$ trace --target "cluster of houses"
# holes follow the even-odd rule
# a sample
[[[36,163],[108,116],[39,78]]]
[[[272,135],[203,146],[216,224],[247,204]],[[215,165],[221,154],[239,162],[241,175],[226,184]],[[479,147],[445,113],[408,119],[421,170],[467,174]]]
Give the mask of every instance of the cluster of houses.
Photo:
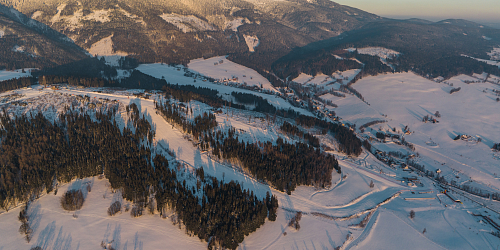
[[[453,139],[456,140],[460,140],[468,142],[478,143],[482,141],[482,139],[480,137],[472,136],[464,134],[463,135],[459,135]]]
[[[413,187],[418,186],[422,186],[422,184],[418,178],[419,177],[413,176],[409,176],[411,177],[403,177],[402,182],[403,183],[407,183],[408,186]]]

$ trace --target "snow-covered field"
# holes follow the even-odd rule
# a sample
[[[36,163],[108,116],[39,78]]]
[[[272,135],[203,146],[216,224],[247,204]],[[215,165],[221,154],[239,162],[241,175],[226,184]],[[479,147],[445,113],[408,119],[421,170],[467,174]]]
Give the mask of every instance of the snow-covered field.
[[[406,125],[415,133],[405,136],[406,140],[415,144],[420,155],[428,157],[422,160],[429,169],[443,168],[443,175],[459,172],[492,189],[496,192],[500,190],[500,183],[496,177],[500,161],[494,158],[494,153],[490,150],[494,143],[500,142],[500,117],[498,113],[499,103],[495,101],[496,97],[489,89],[500,90],[500,86],[489,83],[478,83],[468,84],[463,82],[474,78],[466,76],[459,76],[446,81],[455,88],[462,88],[457,93],[449,94],[450,85],[433,82],[411,73],[402,74],[391,74],[365,78],[357,82],[354,86],[370,104],[369,108],[377,111],[385,115],[388,122],[382,129],[395,129],[400,132]],[[433,117],[437,110],[440,114],[439,123],[423,123],[422,118],[428,115]],[[480,142],[466,142],[462,140],[452,140],[458,135],[465,135],[481,138]],[[357,119],[356,113],[351,116],[344,116],[344,120]],[[430,140],[435,143],[429,145]]]
[[[256,86],[260,88],[272,91],[275,91],[275,89],[267,79],[262,76],[254,70],[235,63],[229,60],[224,56],[214,57],[207,59],[200,59],[192,60],[188,65],[189,69],[197,72],[203,75],[211,77],[220,81],[224,81],[225,80],[242,84],[246,84],[248,86]]]
[[[356,75],[362,71],[359,69],[354,69],[341,72],[337,72],[332,75],[319,74],[315,76],[307,75],[309,74],[302,73],[292,81],[305,85],[314,85],[327,90],[333,89],[334,90],[338,90],[340,84],[335,82],[339,81],[342,83],[346,84],[353,80]]]
[[[95,177],[76,181],[59,188],[57,195],[50,193],[32,203],[29,213],[33,235],[33,240],[28,244],[17,230],[20,224],[17,218],[20,208],[14,209],[6,213],[0,214],[0,249],[29,249],[38,245],[44,249],[102,249],[101,242],[110,243],[114,249],[206,249],[206,244],[202,242],[196,237],[189,237],[180,229],[172,224],[168,218],[163,219],[158,215],[145,215],[138,218],[132,218],[129,212],[123,211],[114,216],[107,215],[107,208],[115,201],[121,201],[124,205],[129,203],[123,200],[120,193],[113,193],[107,180]],[[73,213],[65,211],[60,207],[60,197],[69,189],[78,189],[85,183],[89,183],[92,187],[91,192],[87,193],[85,203],[81,210]]]
[[[331,94],[327,94],[320,96],[321,99],[330,101],[338,106],[337,108],[329,107],[329,109],[335,111],[337,115],[344,120],[356,125],[358,128],[363,125],[371,121],[384,120],[386,119],[384,115],[370,106],[368,105],[357,97],[349,94],[345,94],[346,97],[338,97]]]
[[[0,70],[0,81],[3,81],[12,79],[16,78],[27,77],[31,76],[31,70],[34,70],[32,69],[25,69],[25,73],[22,73],[22,69],[17,69],[17,70],[10,71],[12,70]]]
[[[188,85],[192,85],[200,87],[211,88],[217,90],[222,97],[227,100],[232,100],[231,92],[239,92],[252,94],[264,98],[271,104],[281,109],[292,109],[297,112],[306,115],[312,115],[312,113],[304,109],[295,107],[284,99],[274,95],[253,91],[246,89],[234,87],[220,83],[217,84],[202,80],[203,76],[188,77],[184,76],[185,73],[181,66],[171,67],[165,64],[164,65],[158,63],[154,64],[142,64],[136,69],[144,73],[160,79],[164,79],[171,84]],[[228,73],[223,70],[225,76],[243,75],[242,71],[238,70],[249,70],[240,65],[229,66],[225,66],[228,68]],[[200,66],[199,70],[205,70],[209,72],[208,68],[210,67],[207,62],[208,59],[197,66]],[[274,94],[276,91],[269,82],[269,85],[266,84],[270,89],[263,88]],[[263,77],[251,71],[246,71],[256,75],[255,81],[256,80]],[[245,78],[250,78],[247,74]],[[224,60],[224,64],[228,61]]]
[[[109,35],[111,36],[106,37],[95,43],[94,43],[88,51],[92,56],[103,56],[108,64],[109,64],[113,66],[118,66],[118,61],[121,57],[129,55],[127,54],[129,53],[119,51],[115,51],[113,47],[113,43],[112,39],[113,35]]]

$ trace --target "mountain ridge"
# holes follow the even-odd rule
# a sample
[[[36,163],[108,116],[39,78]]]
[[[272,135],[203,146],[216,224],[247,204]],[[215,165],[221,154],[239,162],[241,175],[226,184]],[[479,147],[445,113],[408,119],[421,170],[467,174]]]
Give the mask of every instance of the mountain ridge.
[[[82,59],[86,57],[86,52],[76,45],[67,37],[44,24],[29,18],[16,10],[0,4],[0,30],[2,34],[0,42],[0,68],[7,68],[9,69],[34,67],[39,68],[63,64]]]
[[[258,65],[283,56],[294,48],[304,46],[313,42],[337,36],[344,32],[358,28],[368,22],[382,19],[377,16],[363,11],[326,0],[307,1],[303,0],[278,1],[270,0],[210,0],[202,2],[191,0],[157,1],[110,0],[104,1],[84,0],[80,1],[66,0],[49,0],[43,3],[33,0],[23,1],[1,0],[0,2],[14,7],[23,13],[71,38],[77,45],[89,51],[93,45],[111,36],[113,52],[122,52],[144,62],[184,63],[189,60],[202,57],[231,54],[249,61],[249,64]],[[254,48],[250,48],[245,37],[255,37],[258,45]],[[263,67],[269,69],[269,63],[264,63]],[[273,52],[273,57],[269,58],[269,52]]]

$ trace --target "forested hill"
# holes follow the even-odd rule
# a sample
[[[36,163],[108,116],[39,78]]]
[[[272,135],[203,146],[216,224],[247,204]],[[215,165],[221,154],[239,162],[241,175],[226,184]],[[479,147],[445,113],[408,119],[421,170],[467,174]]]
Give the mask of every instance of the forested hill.
[[[372,22],[359,29],[348,32],[338,37],[314,43],[296,49],[273,64],[273,72],[291,72],[300,65],[312,58],[325,56],[332,57],[335,52],[347,48],[382,47],[394,50],[402,54],[391,62],[396,66],[396,71],[407,71],[412,70],[423,75],[450,77],[462,73],[480,73],[485,72],[498,74],[498,67],[490,66],[469,58],[461,58],[461,54],[489,60],[487,53],[500,43],[500,30],[484,26],[463,20],[447,20],[436,23],[431,23],[415,20],[400,21],[396,20],[385,20],[377,22]]]
[[[13,9],[0,4],[0,69],[37,68],[47,67],[69,63],[87,57],[84,50],[73,43],[70,39],[56,31],[45,25],[27,17],[23,14]]]
[[[293,48],[306,45],[312,42],[334,37],[344,32],[358,28],[368,22],[380,19],[378,16],[327,0],[309,1],[305,0],[283,1],[268,0],[264,1],[248,0],[172,0],[164,1],[108,0],[104,1],[88,0],[77,1],[67,0],[49,0],[45,1],[31,0],[0,0],[0,2],[13,7],[36,20],[47,25],[72,39],[79,46],[94,53],[91,47],[104,39],[112,40],[112,51],[106,52],[132,55],[141,62],[150,62],[181,63],[197,58],[231,54],[240,62],[248,66],[258,66],[269,70],[272,62],[287,53]],[[255,48],[248,44],[253,39],[257,40]]]

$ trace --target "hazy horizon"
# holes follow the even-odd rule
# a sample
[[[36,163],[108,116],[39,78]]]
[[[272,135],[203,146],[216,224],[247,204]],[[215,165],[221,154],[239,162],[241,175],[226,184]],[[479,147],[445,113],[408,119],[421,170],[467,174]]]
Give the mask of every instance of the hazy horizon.
[[[364,0],[341,0],[335,2],[360,9],[380,16],[399,19],[418,18],[434,21],[438,21],[446,19],[464,19],[476,22],[493,27],[500,28],[500,15],[498,14],[500,10],[500,1],[492,0],[477,0],[473,2],[462,0],[447,0],[433,1],[429,0],[413,1],[383,0],[376,1]]]

